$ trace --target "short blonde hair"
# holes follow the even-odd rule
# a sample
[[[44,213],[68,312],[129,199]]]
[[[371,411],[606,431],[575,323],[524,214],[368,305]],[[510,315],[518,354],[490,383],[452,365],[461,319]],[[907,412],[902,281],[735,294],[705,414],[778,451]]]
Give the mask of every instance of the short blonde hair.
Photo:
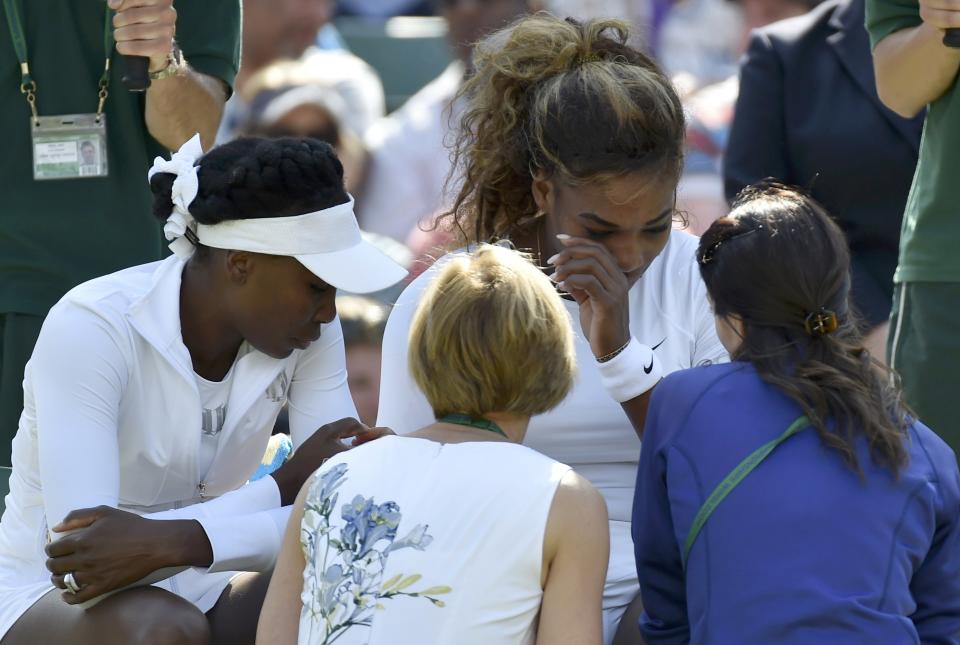
[[[575,372],[575,352],[569,315],[551,282],[525,255],[499,246],[481,245],[474,252],[451,259],[427,289],[414,317],[410,334],[409,365],[413,378],[426,396],[437,418],[453,413],[461,413],[477,416],[492,412],[530,416],[548,411],[560,403],[572,388]]]

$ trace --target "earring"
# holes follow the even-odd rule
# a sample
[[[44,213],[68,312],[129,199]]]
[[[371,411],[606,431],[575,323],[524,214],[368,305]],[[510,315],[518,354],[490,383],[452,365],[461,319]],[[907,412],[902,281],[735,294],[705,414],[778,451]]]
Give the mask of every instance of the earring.
[[[515,225],[519,228],[523,228],[533,223],[542,218],[546,217],[547,213],[541,209],[539,209],[532,215],[526,216],[519,219]]]

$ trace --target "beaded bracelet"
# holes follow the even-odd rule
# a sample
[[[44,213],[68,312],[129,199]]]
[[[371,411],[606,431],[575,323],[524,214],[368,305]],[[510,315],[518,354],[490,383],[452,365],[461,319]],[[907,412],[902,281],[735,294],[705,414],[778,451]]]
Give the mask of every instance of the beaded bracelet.
[[[617,349],[603,356],[595,359],[599,363],[605,363],[609,361],[621,353],[627,348],[631,341],[629,340]]]
[[[598,364],[602,384],[612,398],[621,403],[628,401],[652,389],[663,377],[663,368],[654,351],[648,346],[640,344],[634,337],[615,357]]]

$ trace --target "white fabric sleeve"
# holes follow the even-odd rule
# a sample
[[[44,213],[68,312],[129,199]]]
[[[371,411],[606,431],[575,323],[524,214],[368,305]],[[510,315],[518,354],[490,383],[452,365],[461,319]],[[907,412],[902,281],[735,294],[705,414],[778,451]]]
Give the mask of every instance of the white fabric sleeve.
[[[289,425],[295,450],[322,425],[347,417],[357,418],[357,412],[348,386],[343,335],[339,317],[324,327],[320,338],[305,350],[297,362],[288,394]]]
[[[272,568],[279,553],[282,540],[292,506],[286,506],[250,514],[202,518],[198,520],[205,532],[211,544],[213,555],[213,562],[206,572],[212,573],[226,571],[267,571]]]
[[[119,466],[118,421],[120,404],[128,382],[128,359],[124,352],[122,334],[102,316],[90,310],[68,302],[63,302],[52,308],[44,323],[27,369],[32,386],[31,391],[36,417],[39,464],[47,526],[55,526],[72,510],[103,505],[117,508],[119,496]]]
[[[408,367],[408,339],[413,316],[425,290],[443,262],[442,258],[429,269],[419,276],[403,291],[391,312],[386,325],[382,347],[381,382],[377,425],[390,428],[398,434],[407,434],[434,422],[435,418],[432,409],[423,393],[413,379]]]
[[[206,572],[231,571],[262,571],[269,568],[276,556],[289,507],[280,507],[280,492],[273,477],[267,476],[207,502],[195,504],[182,508],[147,514],[143,516],[155,520],[172,520],[195,519],[202,527],[211,545],[213,559]],[[275,530],[277,521],[281,522],[279,536]],[[273,518],[278,512],[283,519],[279,520]]]

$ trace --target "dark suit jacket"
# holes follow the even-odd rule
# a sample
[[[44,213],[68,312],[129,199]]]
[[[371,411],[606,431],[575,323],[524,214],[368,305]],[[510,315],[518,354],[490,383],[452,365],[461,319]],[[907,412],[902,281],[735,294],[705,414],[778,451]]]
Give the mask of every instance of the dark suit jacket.
[[[830,0],[804,16],[779,22],[754,32],[741,68],[740,92],[724,164],[725,192],[729,201],[745,186],[768,176],[809,189],[846,230],[854,260],[854,300],[867,319],[875,324],[888,315],[903,212],[917,160],[923,115],[907,121],[881,104],[875,86],[868,35],[864,27],[864,0]]]

